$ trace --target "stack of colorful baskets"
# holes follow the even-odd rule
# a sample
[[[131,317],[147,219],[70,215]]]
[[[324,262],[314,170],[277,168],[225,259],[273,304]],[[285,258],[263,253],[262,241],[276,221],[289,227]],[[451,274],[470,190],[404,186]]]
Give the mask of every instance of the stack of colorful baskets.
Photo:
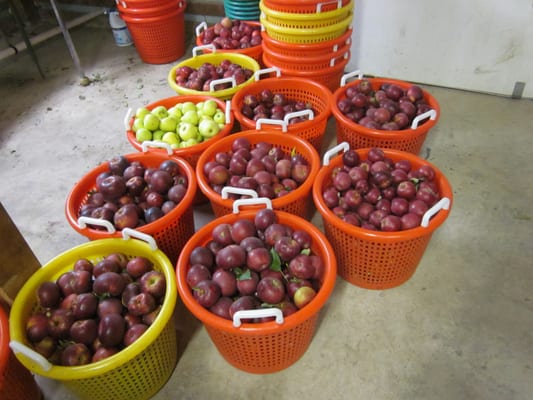
[[[117,6],[120,16],[126,23],[140,57],[145,63],[154,64],[165,64],[179,59],[185,53],[185,31],[184,14],[186,6],[186,0],[164,0],[156,2],[145,0],[116,0]]]
[[[259,4],[259,0],[224,0],[224,9],[226,16],[232,19],[236,19],[250,21],[258,21],[260,14]]]
[[[279,67],[284,76],[301,77],[314,80],[326,86],[333,92],[337,89],[343,72],[351,57],[350,48],[354,4],[352,0],[339,0],[335,2],[323,2],[312,0],[289,1],[271,0],[261,0],[260,5],[261,13],[260,20],[263,26],[263,62],[266,67]]]

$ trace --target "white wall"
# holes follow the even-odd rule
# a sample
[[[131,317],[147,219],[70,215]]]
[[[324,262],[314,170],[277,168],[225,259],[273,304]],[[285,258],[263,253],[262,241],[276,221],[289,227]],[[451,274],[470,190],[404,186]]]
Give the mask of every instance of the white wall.
[[[364,73],[441,86],[506,95],[511,95],[516,81],[525,83],[523,97],[533,98],[533,0],[355,0],[354,31],[351,49],[352,55],[347,68],[351,70],[359,69]]]

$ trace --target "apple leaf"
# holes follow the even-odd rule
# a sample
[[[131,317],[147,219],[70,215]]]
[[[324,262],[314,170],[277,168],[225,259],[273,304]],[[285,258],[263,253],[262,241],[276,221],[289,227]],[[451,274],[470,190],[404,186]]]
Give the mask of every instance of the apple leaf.
[[[281,271],[281,259],[279,255],[273,247],[270,249],[271,257],[272,255],[272,260],[271,264],[269,268],[274,271]]]
[[[251,279],[251,271],[248,269],[244,270],[240,270],[237,275],[237,280],[244,280]]]
[[[311,249],[309,248],[305,248],[301,250],[300,254],[309,255],[311,254]]]

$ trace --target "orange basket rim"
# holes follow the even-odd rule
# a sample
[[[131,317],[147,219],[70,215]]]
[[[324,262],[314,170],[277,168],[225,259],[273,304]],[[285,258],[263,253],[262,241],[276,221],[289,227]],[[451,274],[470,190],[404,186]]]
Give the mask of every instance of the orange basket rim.
[[[283,12],[292,12],[295,10],[300,11],[310,9],[309,13],[315,13],[317,1],[315,0],[292,0],[288,2],[272,0],[262,0],[265,6],[272,9],[283,8]],[[341,0],[341,4],[344,8],[351,0]],[[281,9],[277,11],[282,11]]]
[[[235,117],[233,112],[229,113],[230,122],[225,125],[216,135],[202,142],[189,147],[183,148],[173,149],[174,155],[185,158],[191,153],[196,154],[201,152],[211,145],[211,140],[217,140],[230,134],[235,122]],[[171,103],[176,99],[176,104],[191,101],[196,103],[208,100],[215,100],[220,108],[226,112],[226,103],[218,98],[207,95],[176,95],[156,101],[145,106],[147,109],[151,110],[157,106]],[[127,139],[136,150],[142,151],[142,144],[136,140],[134,131],[129,128],[126,132]],[[149,152],[153,151],[167,154],[167,150],[164,148],[160,148],[148,147],[147,150]],[[128,124],[131,129],[135,116],[133,116],[128,123]]]
[[[187,190],[184,197],[181,202],[174,207],[170,212],[157,220],[134,229],[140,232],[150,234],[165,229],[168,221],[177,219],[185,213],[192,205],[197,189],[197,184],[195,172],[191,165],[183,158],[165,153],[153,152],[139,152],[123,155],[130,161],[138,161],[149,160],[155,162],[161,162],[165,160],[170,159],[178,163],[182,172],[187,176],[188,184]],[[65,207],[65,214],[70,225],[79,233],[90,238],[91,240],[109,238],[118,238],[123,236],[120,230],[110,233],[105,230],[99,230],[88,227],[82,228],[78,223],[78,212],[79,208],[83,203],[76,201],[83,197],[88,191],[95,187],[95,181],[98,174],[107,170],[107,162],[103,162],[85,174],[74,186],[67,196]]]
[[[261,33],[263,41],[267,47],[271,45],[275,47],[289,50],[302,51],[316,50],[323,49],[327,49],[336,45],[349,44],[351,43],[351,36],[353,32],[353,28],[349,27],[342,35],[337,38],[315,43],[304,44],[300,43],[291,43],[278,40],[268,35],[267,31],[262,31]]]
[[[0,305],[0,388],[1,388],[3,381],[4,372],[7,367],[11,351],[9,347],[10,336],[9,333],[9,322],[8,315],[3,306]]]
[[[312,55],[304,57],[305,59],[300,56],[286,55],[272,50],[268,48],[263,49],[263,52],[274,63],[276,62],[271,59],[278,60],[281,62],[293,64],[298,64],[302,62],[306,64],[312,64],[316,63],[319,64],[333,60],[342,59],[342,57],[350,57],[351,53],[349,46],[345,48],[341,48],[337,51],[321,55],[314,56]],[[317,70],[323,69],[322,67]]]
[[[287,128],[288,133],[295,133],[303,131],[319,123],[322,123],[328,119],[331,114],[331,110],[332,93],[325,85],[310,79],[303,77],[296,77],[282,76],[280,77],[268,78],[255,81],[248,85],[244,88],[235,93],[231,100],[232,109],[236,119],[249,129],[255,129],[256,123],[252,120],[246,117],[241,113],[240,109],[242,101],[245,95],[251,92],[258,92],[264,88],[268,88],[274,92],[278,88],[285,88],[297,86],[299,88],[311,89],[325,96],[325,103],[329,105],[326,110],[314,116],[313,120],[299,122],[296,124],[289,124]],[[274,125],[266,130],[263,126],[263,130],[278,131],[282,131],[278,125]]]
[[[251,139],[252,144],[264,141],[271,144],[279,144],[289,145],[301,153],[303,151],[310,157],[309,164],[311,168],[308,178],[299,186],[293,191],[278,198],[272,199],[272,206],[275,210],[288,205],[297,200],[302,194],[311,192],[313,183],[315,180],[320,168],[320,159],[317,151],[308,141],[290,133],[281,133],[276,131],[260,130],[246,130],[231,135],[216,142],[200,155],[196,167],[196,172],[197,184],[199,188],[209,200],[227,209],[232,209],[233,203],[233,199],[224,199],[211,188],[203,172],[203,168],[206,163],[211,160],[216,152],[229,148],[235,139],[243,137]]]
[[[426,132],[434,126],[440,118],[440,106],[436,98],[427,91],[423,89],[424,97],[428,103],[436,112],[436,119],[427,119],[415,129],[408,128],[403,130],[391,130],[391,131],[371,129],[358,124],[351,120],[341,113],[337,106],[338,101],[342,99],[345,94],[347,87],[354,86],[361,80],[357,79],[339,88],[333,93],[332,113],[338,122],[345,126],[357,131],[359,134],[363,134],[371,137],[375,137],[381,140],[391,139],[395,139],[399,137],[406,138],[410,136],[417,136]],[[412,83],[395,79],[378,77],[370,78],[365,78],[371,82],[373,87],[377,87],[384,83],[393,83],[403,88],[409,87]]]
[[[169,0],[167,2],[154,7],[146,7],[132,8],[123,6],[120,1],[117,1],[116,4],[121,17],[125,14],[125,15],[135,17],[146,17],[157,16],[172,10],[174,7],[178,6],[179,9],[184,8],[186,4],[184,0]]]
[[[168,12],[163,14],[154,16],[147,17],[139,16],[141,17],[135,16],[131,16],[126,14],[122,14],[121,17],[126,23],[147,24],[154,23],[158,23],[162,20],[165,20],[176,15],[180,14],[185,13],[186,5],[184,1],[184,5]]]
[[[329,166],[323,166],[318,173],[312,190],[312,194],[315,205],[325,222],[350,235],[360,238],[382,242],[394,242],[408,240],[428,235],[435,231],[438,227],[442,225],[450,213],[453,203],[453,192],[450,183],[440,169],[430,162],[410,153],[398,150],[383,148],[385,155],[393,160],[404,159],[411,161],[413,165],[429,165],[434,169],[439,186],[441,198],[447,197],[450,202],[448,209],[442,209],[434,216],[430,219],[428,227],[419,227],[407,230],[392,232],[374,231],[355,226],[343,221],[338,217],[325,205],[322,195],[322,186],[325,180],[330,177],[333,168],[342,164],[342,154],[331,159]],[[354,150],[364,159],[371,148],[364,148]]]
[[[334,288],[337,272],[337,263],[335,257],[330,257],[323,261],[326,267],[322,284],[315,297],[311,302],[293,314],[284,318],[283,324],[278,324],[274,321],[258,323],[244,323],[238,328],[234,327],[232,321],[218,316],[199,305],[193,297],[186,282],[186,266],[188,266],[188,257],[193,248],[200,244],[200,241],[208,236],[215,226],[221,223],[230,223],[239,218],[253,218],[257,210],[244,210],[236,214],[228,214],[211,221],[196,232],[186,244],[181,252],[176,265],[176,275],[178,292],[187,308],[204,324],[227,333],[248,336],[267,335],[290,329],[301,324],[318,312],[327,301]],[[279,210],[275,210],[280,223],[291,223],[308,231],[313,237],[314,248],[323,248],[327,254],[334,254],[332,246],[321,231],[309,222],[298,216]]]
[[[303,71],[291,69],[284,68],[280,68],[281,74],[296,75],[302,78],[327,75],[335,72],[343,70],[350,60],[350,57],[344,59],[344,58],[332,67],[323,68],[309,71]],[[264,64],[268,67],[274,67],[275,63],[271,60],[268,53],[263,52],[263,60]],[[312,79],[311,77],[307,79]]]

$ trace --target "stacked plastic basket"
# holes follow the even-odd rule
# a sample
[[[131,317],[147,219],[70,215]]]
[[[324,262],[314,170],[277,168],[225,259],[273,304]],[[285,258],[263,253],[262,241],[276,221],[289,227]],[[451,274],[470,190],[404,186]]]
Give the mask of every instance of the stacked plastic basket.
[[[259,0],[224,0],[224,7],[225,15],[230,18],[234,19],[250,21],[258,21],[260,15],[259,4]]]
[[[351,36],[354,4],[353,0],[340,0],[333,2],[322,2],[314,0],[294,0],[290,1],[272,0],[261,0],[259,5],[261,12],[260,21],[263,26],[263,62],[266,67],[279,67],[283,76],[301,77],[314,80],[324,85],[333,91],[337,88],[345,68],[350,59],[350,42]]]

